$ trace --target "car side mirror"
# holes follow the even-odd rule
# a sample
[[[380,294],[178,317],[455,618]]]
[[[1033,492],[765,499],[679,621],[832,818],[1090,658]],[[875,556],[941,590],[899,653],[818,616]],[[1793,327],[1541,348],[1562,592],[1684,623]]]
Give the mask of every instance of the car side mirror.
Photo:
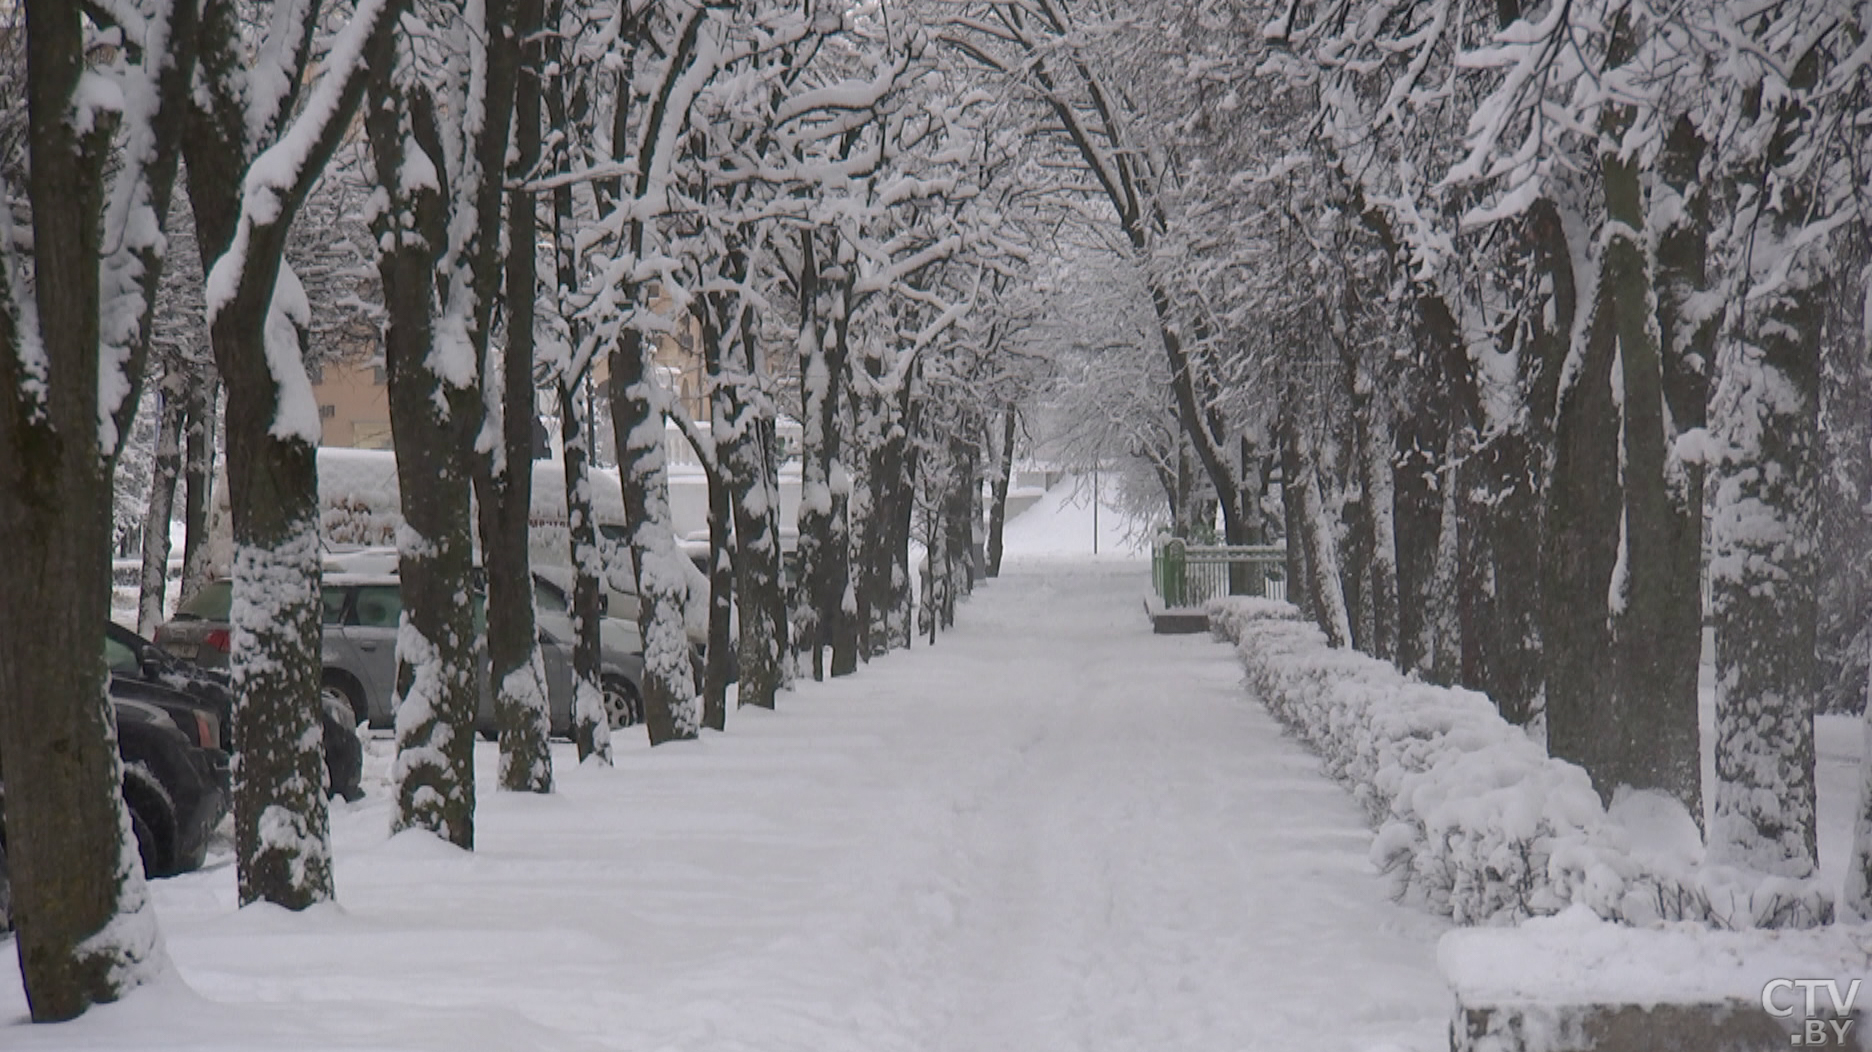
[[[167,669],[168,662],[164,660],[164,654],[156,647],[152,645],[141,647],[139,655],[139,664],[146,679],[155,679]]]

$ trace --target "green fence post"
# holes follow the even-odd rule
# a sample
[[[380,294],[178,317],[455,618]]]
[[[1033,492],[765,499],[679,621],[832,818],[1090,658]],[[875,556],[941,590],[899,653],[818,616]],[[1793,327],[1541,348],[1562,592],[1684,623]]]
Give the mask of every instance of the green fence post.
[[[1181,538],[1173,538],[1164,546],[1163,569],[1163,598],[1166,607],[1182,607],[1187,602],[1186,545]]]

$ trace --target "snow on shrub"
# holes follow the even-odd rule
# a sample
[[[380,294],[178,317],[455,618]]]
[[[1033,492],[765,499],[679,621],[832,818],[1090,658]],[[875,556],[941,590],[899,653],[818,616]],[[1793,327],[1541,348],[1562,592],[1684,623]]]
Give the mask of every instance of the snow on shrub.
[[[1208,604],[1215,636],[1234,643],[1254,693],[1322,757],[1327,773],[1347,786],[1377,828],[1371,857],[1393,879],[1396,895],[1469,925],[1509,924],[1581,903],[1603,918],[1634,924],[1687,919],[1725,928],[1813,926],[1831,918],[1831,899],[1813,880],[1790,881],[1704,864],[1695,825],[1679,803],[1657,792],[1622,795],[1609,815],[1584,768],[1556,758],[1501,717],[1485,694],[1408,679],[1389,664],[1349,649],[1331,649],[1323,633],[1288,603],[1231,596]]]

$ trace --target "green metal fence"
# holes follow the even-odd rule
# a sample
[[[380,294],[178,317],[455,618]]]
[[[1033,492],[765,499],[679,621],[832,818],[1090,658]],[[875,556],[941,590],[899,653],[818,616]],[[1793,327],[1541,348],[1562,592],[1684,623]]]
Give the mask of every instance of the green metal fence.
[[[1172,538],[1158,542],[1153,549],[1153,588],[1165,607],[1202,607],[1209,599],[1230,594],[1259,596],[1279,600],[1286,599],[1286,554],[1284,546],[1246,546],[1190,545],[1180,539]]]

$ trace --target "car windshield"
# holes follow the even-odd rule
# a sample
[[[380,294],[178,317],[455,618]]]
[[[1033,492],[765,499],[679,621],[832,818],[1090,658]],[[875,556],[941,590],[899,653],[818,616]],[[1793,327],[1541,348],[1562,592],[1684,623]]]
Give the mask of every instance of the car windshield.
[[[222,622],[231,620],[232,589],[230,581],[222,580],[209,583],[187,602],[178,607],[177,618]]]
[[[355,595],[353,613],[348,623],[355,626],[388,629],[398,629],[402,610],[400,586],[395,584],[351,585]],[[479,591],[471,594],[471,615],[477,636],[484,634],[486,627],[485,597]],[[325,593],[325,607],[328,620],[343,610],[343,589],[328,587]]]
[[[355,603],[355,624],[364,627],[394,629],[398,628],[401,611],[400,588],[396,585],[370,585],[357,588]]]
[[[557,586],[536,577],[535,586],[536,605],[540,612],[551,614],[570,614],[570,609],[566,596]]]
[[[104,650],[107,664],[111,672],[116,673],[136,672],[140,670],[140,664],[137,654],[129,647],[107,635],[104,641]]]

